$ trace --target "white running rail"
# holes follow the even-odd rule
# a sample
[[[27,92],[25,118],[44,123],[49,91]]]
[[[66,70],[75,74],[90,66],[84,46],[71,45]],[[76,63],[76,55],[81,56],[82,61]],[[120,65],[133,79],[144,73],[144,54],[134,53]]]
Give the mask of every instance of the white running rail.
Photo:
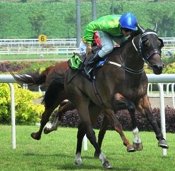
[[[162,75],[147,74],[149,83],[157,83],[159,88],[160,104],[161,123],[161,129],[164,137],[166,140],[166,128],[165,113],[164,96],[163,84],[167,83],[167,84],[175,82],[175,74],[160,74]],[[7,74],[9,75],[2,74],[1,76],[0,74],[0,83],[7,83],[10,85],[11,97],[11,113],[12,123],[11,121],[12,127],[12,148],[15,149],[16,147],[16,137],[15,120],[15,106],[14,102],[15,96],[13,85],[12,83],[16,82],[12,76],[12,75]],[[166,156],[167,154],[167,150],[165,149],[163,149],[163,156]],[[86,144],[86,151],[87,149],[87,142],[85,142]],[[87,141],[87,139],[84,140]]]
[[[47,39],[47,41],[42,43],[37,40],[39,39],[0,39],[0,54],[6,54],[10,55],[15,54],[67,54],[65,55],[73,54],[73,52],[78,52],[78,48],[76,46],[76,38],[61,38],[59,39]],[[162,50],[164,54],[168,54],[170,55],[175,53],[175,37],[162,37],[165,46],[164,46]]]

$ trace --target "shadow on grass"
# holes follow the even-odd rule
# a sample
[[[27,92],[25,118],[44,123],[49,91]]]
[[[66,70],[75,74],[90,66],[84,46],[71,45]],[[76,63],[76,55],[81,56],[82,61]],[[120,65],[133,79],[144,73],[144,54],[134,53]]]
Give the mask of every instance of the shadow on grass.
[[[64,164],[57,166],[57,169],[62,170],[106,170],[101,164],[99,160],[99,164],[93,164],[85,162],[85,163],[80,166],[78,166],[74,164],[70,163]],[[134,168],[130,168],[124,167],[126,168],[122,167],[112,167],[112,170],[123,171],[136,171],[138,170]]]
[[[93,156],[82,155],[83,160],[83,164],[80,166],[75,165],[74,162],[74,155],[60,154],[50,154],[32,153],[26,153],[22,154],[25,156],[42,157],[47,158],[53,157],[55,161],[55,156],[56,157],[58,158],[56,160],[59,161],[59,159],[65,159],[65,162],[63,163],[56,162],[58,163],[54,164],[54,166],[52,162],[51,167],[53,167],[53,169],[64,170],[91,170],[89,169],[98,170],[102,170],[104,169],[101,163],[98,158],[96,158],[92,155]],[[113,165],[112,170],[125,171],[137,171],[137,169],[132,168],[114,167]]]
[[[54,156],[52,157],[66,158],[74,158],[75,157],[74,153],[73,155],[61,154],[56,153],[58,154],[49,154],[43,153],[45,154],[37,153],[25,153],[22,155],[27,156],[33,156],[38,157],[36,156],[41,157],[50,157]],[[87,159],[97,159],[97,160],[99,159],[93,156],[94,155],[90,156],[82,155],[82,158]]]

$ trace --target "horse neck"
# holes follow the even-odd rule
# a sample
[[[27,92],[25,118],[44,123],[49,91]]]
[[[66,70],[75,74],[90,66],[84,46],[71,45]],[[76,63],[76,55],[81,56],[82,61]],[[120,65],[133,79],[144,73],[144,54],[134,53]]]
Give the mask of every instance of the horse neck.
[[[123,64],[125,67],[130,69],[136,72],[136,73],[142,70],[144,66],[144,62],[141,56],[140,57],[140,53],[137,50],[139,46],[139,36],[135,37],[134,37],[132,41],[131,40],[124,46],[122,51],[121,52],[121,56],[123,60]]]

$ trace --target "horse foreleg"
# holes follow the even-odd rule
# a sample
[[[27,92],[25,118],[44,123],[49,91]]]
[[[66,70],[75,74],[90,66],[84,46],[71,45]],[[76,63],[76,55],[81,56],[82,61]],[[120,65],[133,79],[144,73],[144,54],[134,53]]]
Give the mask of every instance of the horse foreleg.
[[[133,145],[135,150],[139,151],[143,150],[143,145],[141,139],[139,135],[139,130],[136,126],[136,128],[134,128],[132,132],[133,132],[134,137],[133,141]]]
[[[103,124],[105,125],[105,124],[109,123],[105,121],[109,120],[114,129],[117,133],[119,133],[120,136],[124,145],[127,147],[127,151],[130,152],[134,152],[135,150],[132,144],[131,145],[128,139],[127,139],[123,131],[122,126],[119,121],[117,117],[116,117],[114,113],[110,114],[112,115],[108,115],[108,118],[103,120]],[[107,125],[106,124],[106,129],[107,129]],[[107,123],[104,123],[105,122]]]
[[[148,96],[143,96],[145,97],[141,99],[139,103],[139,109],[141,113],[145,114],[150,124],[151,124],[156,135],[156,137],[158,141],[158,146],[162,147],[163,148],[168,148],[168,146],[166,140],[164,138],[160,128],[158,125],[157,121],[153,115],[152,113],[152,109],[150,104]]]
[[[129,112],[131,117],[132,123],[133,133],[134,135],[133,146],[130,146],[130,144],[128,140],[126,138],[122,130],[122,127],[117,118],[116,124],[117,123],[116,127],[115,125],[115,130],[119,133],[124,143],[124,144],[128,142],[127,150],[129,150],[133,151],[132,148],[134,148],[134,152],[136,150],[141,150],[143,149],[143,145],[142,145],[140,137],[138,135],[139,132],[135,133],[135,131],[136,127],[138,131],[137,124],[137,123],[135,115],[135,107],[134,103],[133,103],[127,99],[121,94],[120,93],[116,93],[114,96],[114,99],[113,104],[116,111],[120,109],[128,109]],[[139,142],[138,140],[137,138],[139,138]]]
[[[122,128],[121,124],[119,124],[113,128],[117,131],[115,132],[118,132],[123,142],[123,143],[127,148],[127,152],[134,152],[135,150],[134,146],[131,144],[130,143],[128,139],[126,137],[122,129]]]
[[[133,145],[135,150],[139,151],[143,150],[143,145],[141,139],[139,135],[139,130],[137,126],[137,123],[135,113],[136,110],[134,109],[136,109],[134,104],[130,102],[127,103],[128,110],[130,114],[132,122],[133,132],[132,130],[134,138],[133,141]]]

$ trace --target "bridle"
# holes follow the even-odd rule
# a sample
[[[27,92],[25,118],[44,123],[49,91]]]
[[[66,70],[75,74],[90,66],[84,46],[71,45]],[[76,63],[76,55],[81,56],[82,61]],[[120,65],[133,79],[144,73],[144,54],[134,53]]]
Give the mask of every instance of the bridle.
[[[143,59],[144,62],[149,63],[148,61],[150,57],[154,55],[155,54],[156,54],[160,55],[161,53],[161,51],[157,49],[155,49],[151,50],[149,54],[144,53],[143,44],[143,38],[148,35],[156,35],[157,37],[157,33],[153,31],[149,31],[147,32],[143,32],[140,37],[139,39],[138,46],[138,48],[136,45],[134,41],[135,41],[135,36],[132,40],[132,44],[134,48],[142,59]],[[144,72],[144,69],[142,68],[138,70],[135,70],[124,65],[120,64],[116,62],[110,61],[108,61],[108,63],[114,65],[118,67],[124,68],[125,71],[129,73],[136,74],[140,74]],[[162,45],[163,48],[163,42],[160,38],[159,40],[161,41]]]
[[[135,38],[132,39],[132,43],[135,49],[146,63],[148,63],[149,58],[153,55],[156,54],[161,55],[161,51],[157,49],[154,49],[149,52],[149,54],[147,54],[144,52],[143,45],[143,38],[148,35],[156,35],[157,37],[157,33],[152,31],[148,31],[150,32],[144,32],[141,36],[139,40],[139,43],[138,48],[136,47],[135,42],[134,43]],[[161,41],[162,45],[163,48],[163,43],[161,39],[158,39]]]

